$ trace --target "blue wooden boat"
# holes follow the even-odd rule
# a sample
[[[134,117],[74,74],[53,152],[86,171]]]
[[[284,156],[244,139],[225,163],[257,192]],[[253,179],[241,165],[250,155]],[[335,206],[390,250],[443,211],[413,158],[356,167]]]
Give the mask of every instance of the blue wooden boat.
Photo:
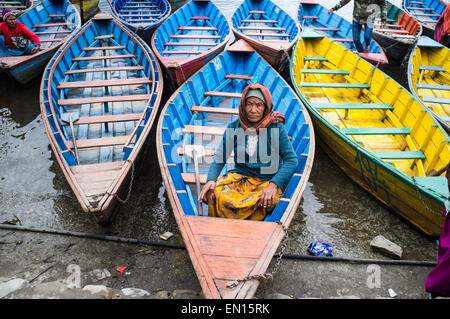
[[[18,12],[19,16],[20,15],[22,11],[32,6],[32,0],[1,0],[0,3],[0,13],[3,9],[7,9]],[[0,16],[0,20],[1,22],[1,18]]]
[[[192,0],[180,8],[158,27],[152,36],[151,43],[152,48],[168,75],[173,86],[177,87],[209,61],[224,49],[230,38],[231,30],[226,18],[214,3],[208,0]]]
[[[356,48],[353,42],[352,27],[352,23],[334,12],[328,15],[328,9],[317,2],[313,0],[301,0],[299,4],[298,13],[297,15],[301,28],[309,27],[324,34],[328,38],[355,52]],[[375,41],[371,41],[368,53],[358,53],[361,57],[374,64],[384,64],[389,63],[385,53],[379,44]],[[363,32],[361,32],[361,41],[363,44]]]
[[[311,171],[315,148],[315,140],[312,123],[308,113],[291,87],[252,47],[243,40],[239,40],[206,65],[173,93],[161,112],[157,128],[156,139],[158,158],[166,190],[177,222],[204,293],[206,298],[251,298],[260,282],[255,279],[241,281],[233,288],[228,286],[229,282],[251,275],[264,273],[285,233],[283,229],[288,227],[299,205]],[[197,200],[201,184],[205,183],[210,161],[228,123],[237,118],[240,99],[243,89],[252,82],[262,83],[271,91],[274,103],[274,110],[283,113],[287,119],[286,128],[298,157],[299,165],[273,212],[262,221],[239,220],[206,216],[207,212],[206,204],[200,205]],[[229,158],[223,170],[224,175],[233,165],[233,158]]]
[[[45,69],[41,84],[40,95],[40,102],[42,117],[51,146],[61,169],[84,211],[93,215],[99,224],[109,223],[116,209],[130,196],[130,192],[137,177],[136,163],[147,139],[159,106],[163,85],[160,69],[155,57],[146,43],[125,26],[107,13],[101,12],[96,15],[78,31],[70,37],[65,45],[58,50]]]
[[[147,42],[149,41],[152,33],[164,20],[168,18],[171,12],[171,7],[168,0],[100,0],[98,6],[100,11],[104,11],[110,14],[127,26]]]
[[[297,21],[292,18],[284,11],[270,0],[245,0],[236,10],[231,17],[233,31],[236,37],[245,40],[256,50],[273,66],[278,69],[282,68],[289,57],[289,53],[292,47],[296,42],[300,33]]]
[[[412,16],[394,4],[386,0],[387,12],[387,24],[381,27],[380,18],[375,19],[375,27],[372,34],[373,39],[382,47],[390,63],[400,65],[406,60],[418,39],[422,33],[422,25]]]
[[[16,20],[23,23],[40,38],[41,44],[40,51],[32,55],[16,56],[13,57],[5,56],[4,52],[0,51],[0,69],[2,69],[12,78],[22,85],[25,86],[41,75],[46,64],[58,48],[66,39],[69,35],[81,26],[81,19],[79,13],[69,0],[55,1],[46,0],[26,11]]]
[[[446,7],[445,3],[439,0],[403,0],[402,5],[403,9],[415,18],[422,24],[423,30],[423,34],[433,39],[434,37],[434,30],[437,22],[440,16]]]

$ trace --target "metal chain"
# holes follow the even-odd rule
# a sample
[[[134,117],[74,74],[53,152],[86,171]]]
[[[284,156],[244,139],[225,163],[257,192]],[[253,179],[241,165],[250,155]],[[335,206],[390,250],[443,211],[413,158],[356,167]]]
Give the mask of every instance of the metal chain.
[[[134,181],[135,175],[135,167],[134,162],[129,159],[127,159],[127,162],[131,163],[132,168],[131,173],[131,177],[126,198],[123,201],[115,192],[114,194],[108,193],[109,194],[114,196],[120,203],[125,204],[129,199],[131,195],[132,187]]]
[[[275,222],[280,225],[282,228],[284,232],[284,237],[282,241],[280,252],[278,256],[274,267],[272,271],[269,273],[250,275],[247,276],[241,279],[237,279],[235,280],[231,283],[227,285],[227,288],[234,288],[241,282],[255,279],[260,280],[274,279],[273,278],[274,274],[277,272],[280,266],[282,257],[287,246],[287,242],[288,236],[287,228],[279,221]]]
[[[426,209],[428,211],[432,214],[436,216],[442,217],[442,213],[437,213],[430,208],[428,206],[424,201],[422,196],[419,190],[419,189],[418,185],[414,176],[412,176],[412,179],[415,185],[417,194],[418,194],[419,198],[423,205]]]

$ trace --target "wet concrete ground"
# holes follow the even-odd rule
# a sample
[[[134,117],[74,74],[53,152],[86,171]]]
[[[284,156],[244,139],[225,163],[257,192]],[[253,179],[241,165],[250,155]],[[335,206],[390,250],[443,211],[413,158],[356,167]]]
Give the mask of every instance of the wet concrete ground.
[[[147,151],[143,158],[130,200],[122,207],[112,224],[107,227],[98,226],[91,217],[82,212],[52,153],[40,118],[38,82],[26,90],[18,87],[4,76],[0,78],[0,223],[8,222],[30,227],[58,229],[94,234],[104,234],[150,241],[162,241],[158,236],[168,230],[175,235],[167,243],[183,244],[167,198],[160,174],[154,143],[154,130],[149,139]],[[31,282],[28,287],[3,297],[20,299],[37,298],[125,298],[119,291],[128,287],[139,288],[158,298],[172,297],[175,290],[190,290],[189,298],[202,298],[201,289],[186,250],[128,244],[65,236],[0,229],[0,284],[14,278],[21,278]],[[437,253],[437,241],[423,235],[354,183],[317,147],[312,173],[301,204],[291,224],[286,253],[306,255],[310,242],[325,242],[333,244],[333,256],[370,259],[390,259],[371,249],[369,243],[376,235],[382,235],[403,248],[403,259],[435,262]],[[267,298],[277,293],[294,298],[390,298],[389,289],[395,291],[397,299],[427,299],[424,287],[425,279],[432,267],[428,266],[413,266],[283,259],[280,267],[273,280],[260,283],[255,298]],[[103,285],[115,290],[108,295],[95,295],[67,287],[75,278],[70,265],[79,265],[79,288],[89,285]],[[395,66],[388,66],[385,70],[402,84],[403,70]],[[111,276],[99,280],[92,271],[107,269]],[[117,266],[127,266],[124,275],[115,270]],[[229,6],[226,1],[214,1]],[[166,91],[164,102],[171,93]],[[272,269],[274,260],[268,270]]]

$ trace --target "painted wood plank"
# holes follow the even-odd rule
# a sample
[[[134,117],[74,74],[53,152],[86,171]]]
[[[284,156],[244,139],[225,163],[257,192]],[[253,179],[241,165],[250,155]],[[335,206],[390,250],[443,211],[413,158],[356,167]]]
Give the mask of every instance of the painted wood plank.
[[[107,115],[97,116],[88,116],[80,117],[72,124],[77,125],[89,124],[108,123],[117,122],[136,121],[140,119],[142,115],[142,113],[132,113],[128,114]],[[69,125],[69,123],[65,122],[61,122],[62,125]]]
[[[117,55],[101,56],[94,56],[82,57],[78,57],[71,59],[75,62],[78,61],[82,61],[101,60],[120,59],[132,58],[136,58],[136,55],[132,54],[125,54],[121,55]]]
[[[151,98],[151,94],[135,94],[137,95],[115,96],[110,96],[94,97],[84,98],[62,99],[58,100],[58,105],[74,105],[85,104],[98,103],[117,102],[138,101],[147,100]]]
[[[140,85],[152,83],[149,78],[130,78],[128,79],[120,79],[104,80],[84,81],[62,82],[56,87],[59,89],[63,89],[84,88],[88,88],[112,86]]]
[[[83,139],[77,140],[76,142],[78,149],[94,147],[112,146],[117,145],[122,145],[126,143],[129,139],[131,137],[127,135],[125,136],[105,137],[101,138]],[[71,141],[66,141],[67,144],[69,148],[73,148],[73,142]],[[135,139],[134,137],[133,140]]]
[[[82,73],[98,72],[102,72],[123,71],[137,71],[144,70],[144,66],[138,65],[140,66],[128,66],[110,67],[96,68],[82,69],[78,69],[65,71],[66,75]]]

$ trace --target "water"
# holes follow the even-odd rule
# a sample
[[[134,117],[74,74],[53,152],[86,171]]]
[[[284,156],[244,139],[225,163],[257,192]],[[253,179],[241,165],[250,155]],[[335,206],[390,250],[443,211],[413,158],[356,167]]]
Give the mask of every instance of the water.
[[[92,217],[82,211],[54,157],[42,123],[39,104],[39,81],[27,89],[21,88],[4,76],[0,78],[0,223],[17,218],[24,226],[45,227],[92,233],[106,233],[145,240],[157,240],[160,233],[171,230],[175,235],[174,241],[182,241],[166,195],[159,169],[154,141],[155,137],[154,130],[149,137],[150,141],[129,201],[123,206],[113,223],[107,227],[98,226]],[[435,260],[437,249],[436,241],[426,237],[411,227],[345,175],[317,145],[314,165],[302,202],[291,224],[287,252],[305,254],[309,243],[315,241],[332,243],[335,256],[369,258],[380,258],[369,246],[371,239],[380,234],[404,248],[404,259]],[[241,1],[231,0],[215,0],[214,2],[229,19]],[[298,0],[275,0],[277,4],[295,19]],[[385,71],[405,86],[404,70],[394,66],[388,66]],[[350,20],[352,9],[352,2],[337,12]],[[320,2],[328,8],[339,1]],[[174,9],[182,5],[182,1],[173,3]],[[171,93],[166,91],[164,102]]]

